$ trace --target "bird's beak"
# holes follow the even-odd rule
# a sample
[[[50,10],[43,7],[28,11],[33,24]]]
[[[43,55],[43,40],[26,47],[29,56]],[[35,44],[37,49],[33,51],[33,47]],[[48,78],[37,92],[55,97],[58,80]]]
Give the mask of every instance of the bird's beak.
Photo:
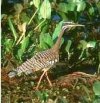
[[[64,30],[68,28],[68,30],[69,30],[75,27],[80,26],[84,27],[84,25],[73,23],[68,22],[64,22],[63,28]]]
[[[70,24],[69,27],[74,27],[79,26],[83,26],[85,25],[77,24]]]

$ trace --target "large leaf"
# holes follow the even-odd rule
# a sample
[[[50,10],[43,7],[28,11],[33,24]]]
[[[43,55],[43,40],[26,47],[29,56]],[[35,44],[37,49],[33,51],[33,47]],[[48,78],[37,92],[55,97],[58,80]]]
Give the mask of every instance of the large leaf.
[[[68,11],[74,11],[76,6],[76,4],[74,3],[69,3],[67,6]]]
[[[13,24],[12,19],[11,21],[11,17],[8,18],[8,23],[13,35],[16,42],[18,36]]]
[[[20,14],[22,12],[23,8],[22,4],[18,3],[15,3],[14,8],[17,14]]]
[[[82,49],[85,50],[87,47],[87,42],[84,40],[80,40],[80,44],[82,45]]]
[[[58,6],[59,11],[61,11],[67,13],[68,12],[67,5],[66,3],[60,3]]]
[[[51,6],[49,0],[44,0],[40,8],[40,13],[41,17],[45,19],[49,19],[51,16]]]
[[[4,44],[6,52],[11,52],[13,44],[13,40],[11,39],[5,39]]]
[[[87,44],[87,48],[91,47],[94,48],[95,48],[96,44],[96,42],[94,41],[89,41]]]
[[[68,54],[68,60],[70,59],[70,55],[71,56],[69,51],[72,44],[72,41],[70,40],[69,39],[65,49]]]
[[[77,11],[79,11],[79,12],[84,10],[86,6],[86,3],[82,0],[68,0],[68,10],[70,11],[74,11],[76,6],[77,6]]]
[[[80,44],[82,45],[81,49],[82,47],[82,51],[79,57],[80,60],[83,56],[84,52],[87,47],[87,41],[83,40],[80,40]]]
[[[53,41],[49,33],[47,33],[44,35],[45,39],[44,37],[45,43],[47,43],[51,48],[53,44]]]
[[[68,40],[68,42],[65,49],[66,49],[67,52],[69,53],[69,52],[72,42],[71,40]]]
[[[93,15],[95,11],[93,7],[92,7],[88,9],[90,10],[89,11],[90,15]]]
[[[33,4],[34,4],[36,8],[39,8],[40,2],[40,0],[33,0]]]
[[[77,4],[77,11],[79,11],[79,12],[84,10],[86,6],[86,3],[83,1],[79,1]]]
[[[26,38],[25,36],[21,42],[21,46],[19,50],[18,51],[18,56],[21,61],[21,58],[23,54],[28,46],[29,42],[29,36],[26,36]]]
[[[30,19],[27,14],[28,13],[23,12],[19,15],[22,17],[20,17],[22,22],[28,22]]]
[[[96,81],[93,85],[93,90],[95,94],[95,95],[100,96],[100,81]]]
[[[61,31],[63,21],[61,21],[56,27],[53,33],[52,38],[54,40],[58,37]]]
[[[52,47],[53,43],[53,41],[49,33],[44,33],[46,34],[42,33],[40,36],[40,47],[44,49],[48,48],[48,46]]]

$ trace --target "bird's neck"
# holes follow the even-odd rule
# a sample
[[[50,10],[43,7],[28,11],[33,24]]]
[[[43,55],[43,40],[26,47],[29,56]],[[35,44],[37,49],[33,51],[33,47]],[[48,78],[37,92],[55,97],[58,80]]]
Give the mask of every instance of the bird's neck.
[[[61,40],[64,33],[64,31],[63,29],[60,33],[58,38],[56,42],[53,47],[53,50],[57,51],[58,50],[59,50],[61,44]]]

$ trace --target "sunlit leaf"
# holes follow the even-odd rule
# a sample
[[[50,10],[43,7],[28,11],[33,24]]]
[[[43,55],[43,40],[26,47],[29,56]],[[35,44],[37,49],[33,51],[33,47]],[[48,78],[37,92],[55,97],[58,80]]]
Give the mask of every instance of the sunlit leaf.
[[[11,19],[11,17],[8,18],[8,23],[13,35],[16,42],[18,36],[15,28],[14,27],[13,23]]]
[[[69,4],[70,3],[74,3],[80,0],[67,0]]]
[[[67,13],[68,12],[67,5],[66,3],[60,3],[58,6],[59,11],[61,11]]]
[[[8,15],[5,14],[1,14],[1,20]]]
[[[23,8],[22,4],[18,3],[17,2],[14,6],[14,8],[16,12],[17,14],[18,12],[18,14],[22,12]]]
[[[87,48],[87,42],[84,40],[80,40],[80,45],[81,43],[82,47],[83,50]]]
[[[51,47],[52,47],[53,43],[53,41],[49,33],[48,33],[44,35],[46,37],[44,39],[47,44]]]
[[[76,6],[76,4],[74,3],[69,3],[67,6],[68,11],[74,11]]]
[[[49,33],[45,33],[44,35],[43,32],[40,36],[40,47],[44,49],[45,49],[49,46],[50,47],[52,47],[53,43],[53,41]]]
[[[100,96],[100,81],[96,81],[93,85],[93,90],[95,94],[95,95]]]
[[[18,51],[18,56],[21,61],[21,58],[22,56],[29,44],[29,36],[25,36],[27,37],[24,37],[21,43],[21,46],[19,50]]]
[[[81,46],[82,50],[80,55],[79,58],[80,60],[83,56],[84,52],[87,47],[87,41],[83,40],[80,40],[80,44],[83,46]]]
[[[17,42],[16,45],[19,44],[22,39],[25,35],[26,31],[26,22],[21,25],[18,25],[18,28],[22,33]]]
[[[29,36],[28,36],[24,37],[24,38],[21,43],[21,48],[24,52],[29,43]]]
[[[99,0],[98,1],[97,5],[98,9],[100,15],[100,4]]]
[[[33,0],[33,4],[34,4],[36,8],[39,8],[40,2],[40,0]]]
[[[60,13],[61,17],[65,22],[66,20],[67,22],[68,18],[64,12],[60,12],[59,10],[59,15]]]
[[[71,40],[68,40],[68,42],[66,46],[66,51],[69,52],[72,42]]]
[[[94,48],[95,48],[96,44],[96,42],[94,41],[89,41],[87,44],[87,48],[91,47]]]
[[[93,15],[94,13],[94,8],[92,6],[90,9],[89,7],[89,11],[90,15]]]
[[[100,103],[100,97],[96,97],[94,101],[92,102],[95,103]]]
[[[11,52],[13,44],[13,40],[11,39],[5,39],[4,43],[6,51],[7,52]]]
[[[41,103],[46,103],[44,102],[48,99],[48,95],[49,96],[47,91],[43,90],[45,91],[37,91],[35,92],[38,98],[40,99]]]
[[[61,31],[63,21],[61,21],[56,27],[53,33],[52,38],[54,40],[58,37]]]
[[[84,1],[80,0],[68,0],[68,7],[69,11],[74,11],[77,5],[77,11],[79,11],[79,12],[84,10],[86,6],[86,3]]]
[[[22,17],[20,17],[23,23],[24,22],[28,22],[30,19],[26,13],[24,12],[23,12],[19,15]]]
[[[41,5],[40,10],[40,14],[42,18],[46,19],[50,19],[51,15],[51,6],[49,0],[44,0],[42,4]]]
[[[86,3],[83,1],[81,1],[77,3],[77,11],[79,11],[79,12],[84,10],[86,6]]]

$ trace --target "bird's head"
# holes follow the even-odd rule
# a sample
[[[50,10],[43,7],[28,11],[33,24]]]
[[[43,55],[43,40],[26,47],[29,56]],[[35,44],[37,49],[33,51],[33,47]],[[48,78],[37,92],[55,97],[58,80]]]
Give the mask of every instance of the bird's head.
[[[79,24],[72,22],[63,22],[62,28],[63,30],[67,29],[67,31],[68,31],[78,26],[83,26],[84,28],[84,25]]]

